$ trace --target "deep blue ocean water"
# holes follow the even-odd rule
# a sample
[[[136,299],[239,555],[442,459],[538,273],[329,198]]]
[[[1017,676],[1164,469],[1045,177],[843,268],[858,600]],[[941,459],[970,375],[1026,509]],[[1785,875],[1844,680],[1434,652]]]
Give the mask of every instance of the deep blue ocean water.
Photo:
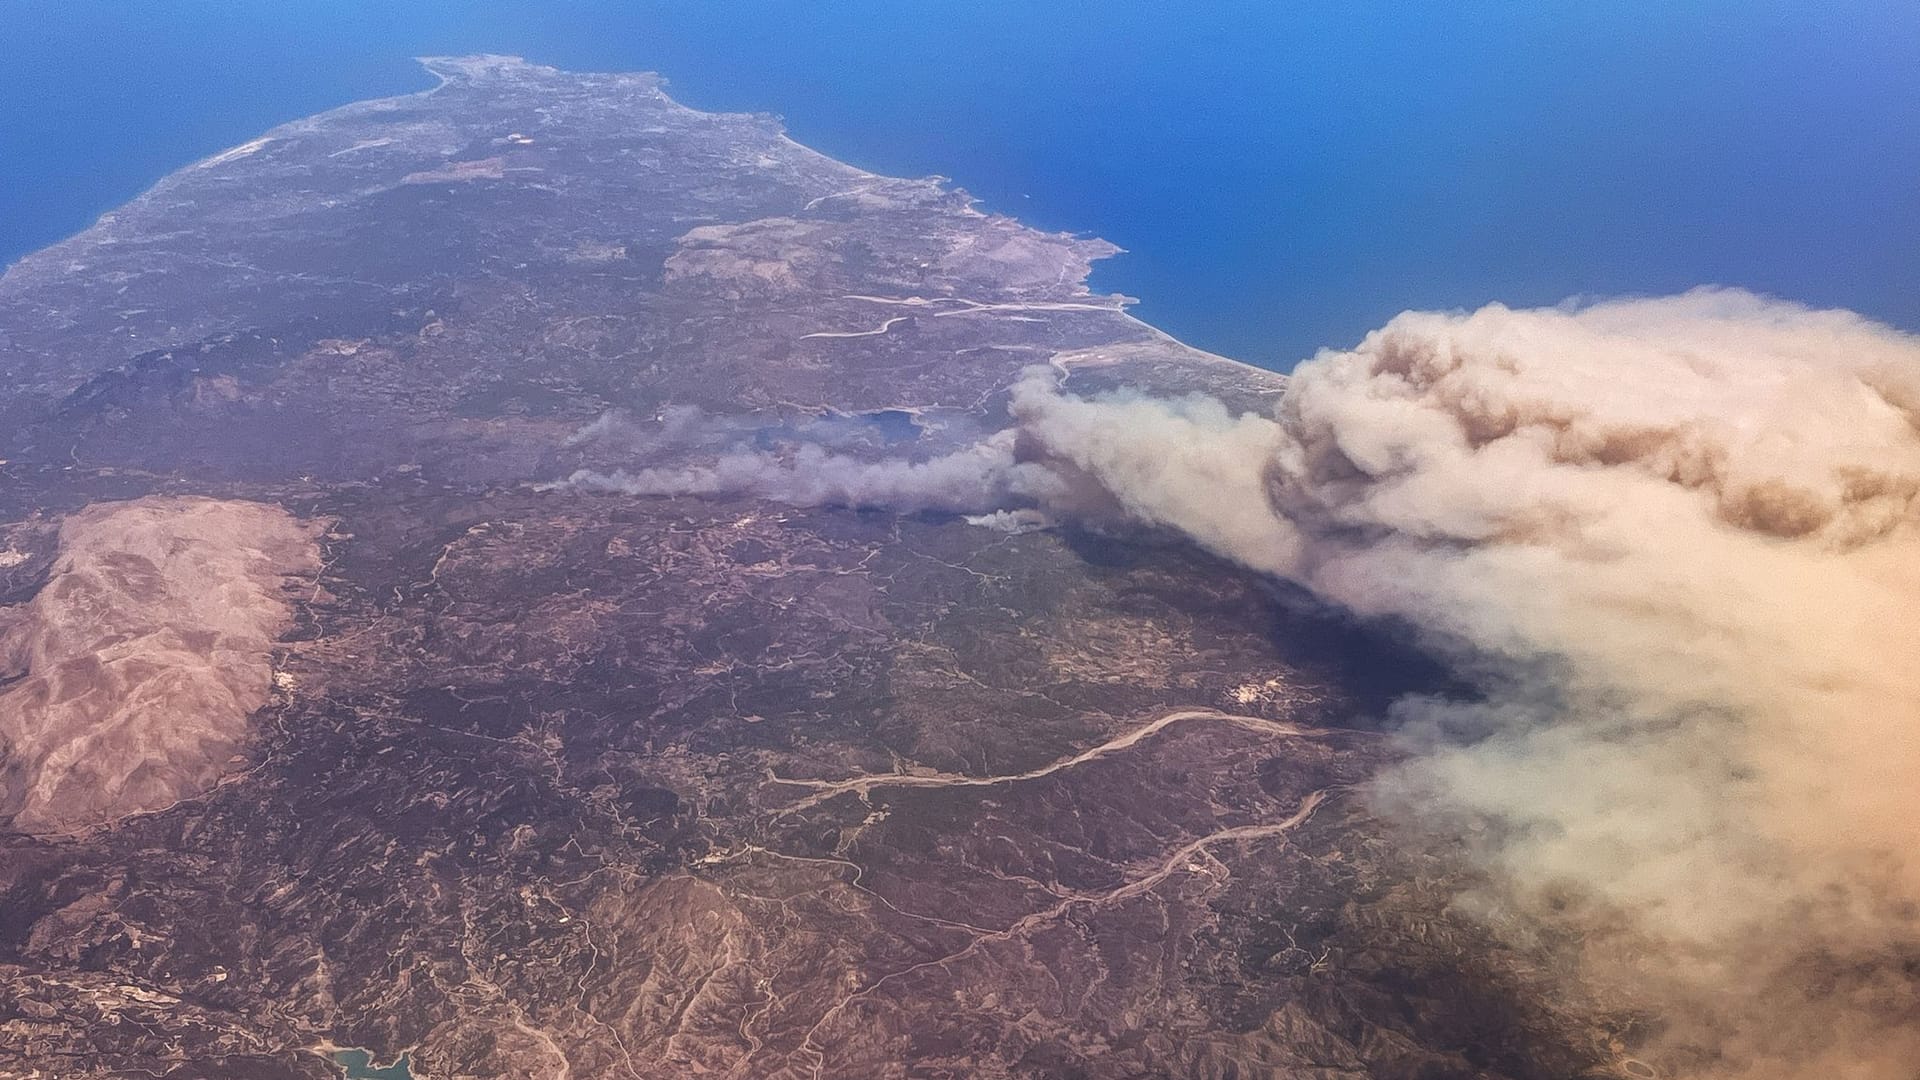
[[[1912,0],[1419,2],[1101,3],[714,0],[709,3],[580,2],[393,3],[388,0],[0,0],[0,262],[70,234],[166,172],[290,119],[352,100],[427,87],[413,54],[499,51],[573,69],[658,69],[682,101],[701,108],[779,112],[797,139],[875,172],[949,175],[992,207],[1045,227],[1102,235],[1130,250],[1096,271],[1095,286],[1145,298],[1140,315],[1203,348],[1284,368],[1323,345],[1345,345],[1403,308],[1552,303],[1572,295],[1666,292],[1702,283],[1736,284],[1920,328],[1920,4]]]

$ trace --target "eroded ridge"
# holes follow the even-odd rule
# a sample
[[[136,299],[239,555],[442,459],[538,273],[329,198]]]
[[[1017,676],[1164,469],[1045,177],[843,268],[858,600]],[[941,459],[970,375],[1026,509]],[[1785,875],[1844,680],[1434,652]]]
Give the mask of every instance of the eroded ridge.
[[[271,644],[288,626],[292,607],[282,591],[288,577],[317,570],[317,546],[311,529],[281,509],[257,503],[199,498],[157,497],[91,506],[67,518],[60,532],[60,556],[47,583],[33,599],[0,612],[0,743],[0,812],[19,831],[58,833],[169,805],[210,788],[242,743],[250,714],[266,702],[272,681]]]

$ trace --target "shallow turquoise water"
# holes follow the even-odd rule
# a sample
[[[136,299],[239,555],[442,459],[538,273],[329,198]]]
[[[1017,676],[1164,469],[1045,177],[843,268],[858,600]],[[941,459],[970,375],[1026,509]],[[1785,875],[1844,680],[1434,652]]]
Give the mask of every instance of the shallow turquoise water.
[[[1132,251],[1098,270],[1095,284],[1147,298],[1142,315],[1200,346],[1284,367],[1323,344],[1347,344],[1401,308],[1550,303],[1574,294],[1670,291],[1705,282],[1737,284],[1920,326],[1920,5],[1907,0],[1422,3],[1031,4],[1012,0],[670,3],[563,0],[396,4],[378,0],[200,0],[136,5],[114,0],[8,5],[6,64],[0,66],[0,261],[63,236],[165,172],[279,122],[345,101],[428,86],[407,57],[430,52],[503,51],[574,68],[662,70],[689,105],[782,112],[799,139],[878,172],[951,175],[991,205],[1044,226],[1100,234]]]
[[[333,1055],[335,1062],[343,1068],[345,1080],[412,1080],[409,1064],[409,1055],[403,1054],[391,1064],[383,1067],[375,1067],[369,1054],[365,1050],[354,1049],[338,1051]]]

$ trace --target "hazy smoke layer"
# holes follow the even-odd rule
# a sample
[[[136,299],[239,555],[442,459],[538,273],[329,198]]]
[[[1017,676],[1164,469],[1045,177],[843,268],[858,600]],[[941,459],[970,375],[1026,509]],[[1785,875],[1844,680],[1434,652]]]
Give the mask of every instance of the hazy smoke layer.
[[[1570,309],[1402,315],[1349,352],[1327,352],[1298,369],[1274,416],[1234,415],[1214,400],[1067,396],[1043,368],[1015,389],[1012,432],[929,463],[864,462],[809,446],[788,457],[739,452],[702,468],[574,478],[577,484],[646,493],[750,493],[788,501],[988,511],[1015,507],[1168,526],[1251,568],[1283,575],[1360,614],[1404,619],[1484,682],[1486,702],[1402,701],[1398,716],[1427,751],[1377,786],[1378,805],[1415,821],[1467,825],[1498,888],[1466,899],[1497,927],[1569,931],[1594,989],[1661,1014],[1656,1052],[1664,1074],[1758,1078],[1914,1078],[1920,1057],[1920,388],[1920,341],[1843,312],[1815,311],[1732,290]]]
[[[1524,914],[1583,934],[1589,975],[1668,1015],[1667,1064],[1698,1075],[1913,1077],[1920,1055],[1916,921],[1920,880],[1920,342],[1846,313],[1813,311],[1736,292],[1702,291],[1675,298],[1555,310],[1402,315],[1350,352],[1324,354],[1298,370],[1275,418],[1234,417],[1207,401],[1080,400],[1028,385],[1015,403],[1024,447],[1079,481],[1095,481],[1128,516],[1179,528],[1222,555],[1291,577],[1360,614],[1401,616],[1486,675],[1493,697],[1484,707],[1402,702],[1403,719],[1436,734],[1431,751],[1382,787],[1382,804],[1491,818],[1486,857],[1505,888],[1483,901],[1496,921]]]

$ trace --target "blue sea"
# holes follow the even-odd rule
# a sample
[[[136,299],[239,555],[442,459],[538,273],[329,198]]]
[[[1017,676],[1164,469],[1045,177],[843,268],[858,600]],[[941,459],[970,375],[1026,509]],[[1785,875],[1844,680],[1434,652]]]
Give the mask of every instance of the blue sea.
[[[992,207],[1044,227],[1105,236],[1129,251],[1096,270],[1095,286],[1144,298],[1138,313],[1194,345],[1283,369],[1324,345],[1346,345],[1403,308],[1552,303],[1574,295],[1670,292],[1701,283],[1735,284],[1920,328],[1920,4],[1912,0],[1407,2],[1101,3],[714,0],[706,3],[586,2],[393,3],[389,0],[5,0],[0,3],[0,262],[68,235],[166,172],[289,119],[353,100],[428,87],[412,55],[494,50],[573,69],[658,69],[680,99],[699,108],[779,112],[797,139],[875,172],[948,175]]]

